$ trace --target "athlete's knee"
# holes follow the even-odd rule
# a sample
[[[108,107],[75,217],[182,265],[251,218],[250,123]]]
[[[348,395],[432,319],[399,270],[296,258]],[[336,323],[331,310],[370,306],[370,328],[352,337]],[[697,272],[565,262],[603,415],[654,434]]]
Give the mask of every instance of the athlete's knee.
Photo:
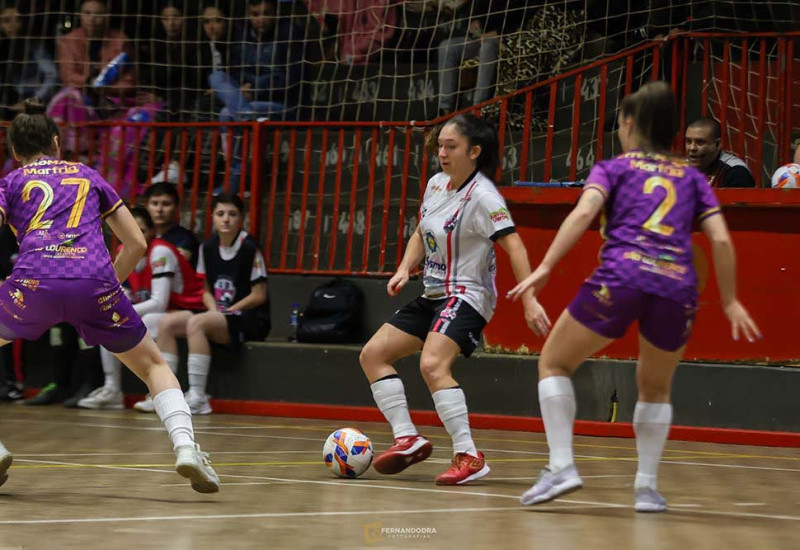
[[[373,338],[366,343],[362,349],[359,356],[359,360],[361,367],[365,370],[377,365],[385,362],[386,353],[385,352],[384,345],[378,342]]]
[[[423,353],[420,359],[420,371],[427,384],[430,385],[441,379],[450,375],[450,371],[445,362],[441,358],[434,354],[429,354]]]
[[[671,393],[671,381],[663,379],[659,377],[640,376],[638,383],[638,398],[640,401],[652,403],[669,402]]]
[[[205,314],[198,314],[193,316],[187,321],[186,328],[186,333],[188,337],[199,334],[203,334],[207,331],[208,321],[208,316]]]

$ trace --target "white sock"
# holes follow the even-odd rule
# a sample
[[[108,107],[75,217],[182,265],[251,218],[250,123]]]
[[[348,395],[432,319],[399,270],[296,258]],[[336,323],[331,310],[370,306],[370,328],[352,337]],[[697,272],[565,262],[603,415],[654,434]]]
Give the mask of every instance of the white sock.
[[[174,373],[172,374],[176,374],[178,370],[179,358],[178,356],[171,353],[165,352],[162,351],[162,356],[170,369]]]
[[[181,446],[189,445],[194,446],[194,436],[190,409],[180,389],[173,388],[161,392],[153,397],[153,401],[156,413],[166,428],[175,450]]]
[[[553,376],[541,380],[538,384],[539,403],[546,432],[546,436],[549,448],[549,465],[552,471],[557,471],[574,463],[572,446],[573,432],[573,426],[576,409],[576,405],[573,387],[569,378],[562,376]]]
[[[104,374],[104,387],[112,391],[121,391],[121,363],[111,352],[100,346],[100,354],[102,366]]]
[[[379,380],[370,385],[376,404],[392,427],[394,438],[417,435],[418,433],[410,417],[403,383],[400,378],[389,378]]]
[[[188,354],[188,377],[190,390],[201,396],[206,395],[206,389],[208,374],[210,370],[211,356],[203,354]]]
[[[637,402],[634,411],[633,422],[636,439],[638,458],[638,464],[635,482],[635,488],[647,487],[657,490],[657,475],[659,463],[668,435],[672,419],[672,405],[668,403],[655,403]]]
[[[454,454],[465,453],[477,458],[478,453],[472,438],[469,425],[468,412],[464,391],[460,388],[449,388],[436,391],[432,395],[437,413],[444,425],[446,430],[452,439]]]

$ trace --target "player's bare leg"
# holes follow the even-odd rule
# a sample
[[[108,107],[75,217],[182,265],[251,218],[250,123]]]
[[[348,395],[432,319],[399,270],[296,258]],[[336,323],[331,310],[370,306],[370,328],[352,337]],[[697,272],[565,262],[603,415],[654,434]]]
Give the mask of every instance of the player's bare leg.
[[[635,508],[637,512],[662,512],[666,510],[666,502],[657,489],[657,472],[672,420],[672,407],[670,400],[672,377],[686,346],[674,352],[662,350],[653,345],[639,334],[639,357],[637,368],[638,399],[635,407],[633,421],[637,447],[638,461],[635,483]]]
[[[115,355],[142,380],[146,383],[153,398],[155,410],[168,432],[177,456],[175,467],[180,476],[190,479],[193,490],[204,493],[211,493],[219,491],[219,480],[208,459],[208,455],[200,450],[199,446],[195,443],[190,411],[176,378],[163,359],[152,337],[145,335],[141,342],[130,350]]]
[[[614,341],[596,333],[577,321],[565,310],[555,324],[545,344],[539,359],[539,369],[540,381],[538,385],[539,402],[549,448],[549,464],[542,470],[536,483],[520,497],[522,504],[536,504],[543,503],[582,488],[582,481],[574,465],[573,452],[573,428],[576,406],[574,392],[570,377],[585,359]]]
[[[384,474],[397,474],[411,465],[424,460],[430,456],[433,446],[426,438],[420,436],[410,417],[403,383],[392,365],[399,359],[416,353],[422,346],[421,340],[385,322],[362,349],[359,359],[362,368],[369,382],[376,404],[392,427],[395,442],[389,449],[378,456],[373,463],[374,470]]]
[[[0,441],[0,485],[4,484],[8,478],[8,471],[13,462],[13,455]],[[0,339],[0,348],[10,343],[8,340]]]

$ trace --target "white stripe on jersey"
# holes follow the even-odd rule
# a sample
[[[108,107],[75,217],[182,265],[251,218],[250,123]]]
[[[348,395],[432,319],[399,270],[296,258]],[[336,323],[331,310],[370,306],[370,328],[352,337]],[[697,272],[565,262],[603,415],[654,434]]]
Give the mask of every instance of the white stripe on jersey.
[[[514,227],[514,223],[503,199],[490,179],[480,173],[458,190],[448,190],[449,178],[445,173],[438,173],[429,180],[422,202],[419,227],[425,248],[424,283],[424,296],[433,300],[454,296],[462,298],[480,313],[487,322],[491,319],[496,303],[495,273],[496,269],[494,247],[491,237],[499,231]]]

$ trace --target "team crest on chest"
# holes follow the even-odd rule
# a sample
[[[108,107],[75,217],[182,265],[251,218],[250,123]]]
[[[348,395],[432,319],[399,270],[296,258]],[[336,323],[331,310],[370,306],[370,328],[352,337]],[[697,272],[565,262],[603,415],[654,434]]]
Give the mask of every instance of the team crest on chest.
[[[438,247],[434,236],[431,231],[426,231],[425,236],[425,241],[426,245],[431,253],[435,253]]]

